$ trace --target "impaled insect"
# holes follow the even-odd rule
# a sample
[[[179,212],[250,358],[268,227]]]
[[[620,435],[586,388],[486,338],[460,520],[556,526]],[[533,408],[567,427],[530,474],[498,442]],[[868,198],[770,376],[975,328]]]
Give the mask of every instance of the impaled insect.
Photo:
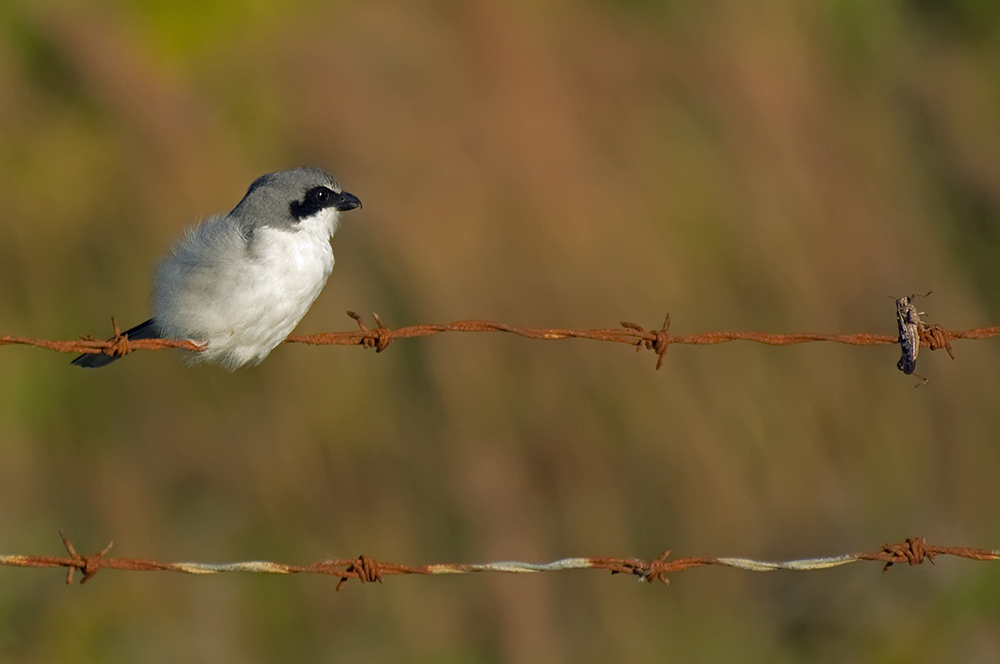
[[[918,312],[912,300],[917,297],[926,297],[930,292],[923,295],[917,294],[896,298],[898,332],[902,353],[901,357],[897,364],[897,368],[905,374],[914,376],[926,383],[927,379],[914,373],[920,344],[920,334],[924,327],[920,317],[924,312]]]

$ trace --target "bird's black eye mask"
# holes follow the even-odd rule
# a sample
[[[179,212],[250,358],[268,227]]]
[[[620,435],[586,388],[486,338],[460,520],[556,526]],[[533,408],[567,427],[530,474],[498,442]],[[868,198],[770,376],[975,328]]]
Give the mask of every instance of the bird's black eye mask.
[[[314,215],[323,209],[332,206],[336,201],[338,195],[332,190],[325,186],[318,186],[309,190],[301,201],[293,201],[290,205],[290,212],[292,216],[298,220],[301,220]]]
[[[345,211],[360,207],[361,203],[356,197],[346,192],[336,192],[325,186],[318,186],[309,190],[301,201],[293,201],[290,205],[290,213],[295,219],[300,221],[317,213],[325,208],[332,207],[339,211]]]

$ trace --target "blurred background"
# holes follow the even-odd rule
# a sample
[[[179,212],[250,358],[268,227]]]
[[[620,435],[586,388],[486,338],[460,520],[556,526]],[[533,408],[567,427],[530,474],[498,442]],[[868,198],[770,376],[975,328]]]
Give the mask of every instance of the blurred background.
[[[802,1],[597,0],[495,3],[442,0],[51,2],[8,1],[0,9],[0,333],[55,339],[110,335],[110,316],[127,326],[145,320],[152,267],[189,224],[234,207],[256,175],[299,165],[320,165],[363,201],[333,240],[338,267],[298,333],[355,329],[345,310],[379,313],[390,327],[477,317],[530,326],[611,327],[626,319],[656,328],[670,311],[674,333],[741,330],[896,333],[892,296],[934,290],[920,305],[928,320],[956,330],[1000,322],[1000,4],[979,0]],[[71,356],[22,347],[0,348],[0,552],[61,556],[60,527],[88,554],[115,540],[112,555],[211,562],[263,559],[299,564],[360,554],[399,563],[549,560],[569,556],[740,556],[777,559],[877,550],[879,543],[919,535],[936,544],[999,548],[1000,342],[957,342],[956,358],[921,352],[922,388],[896,370],[898,347],[673,346],[660,373],[653,354],[611,344],[453,334],[396,343],[380,356],[357,348],[282,346],[255,369],[188,368],[173,352],[140,353],[96,373],[69,367]],[[934,568],[851,566],[825,572],[763,575],[713,568],[677,574],[669,588],[599,573],[392,579],[373,587],[322,578],[105,573],[85,587],[65,588],[63,572],[0,568],[0,657],[5,662],[663,662],[1000,661],[1000,566],[940,558]]]

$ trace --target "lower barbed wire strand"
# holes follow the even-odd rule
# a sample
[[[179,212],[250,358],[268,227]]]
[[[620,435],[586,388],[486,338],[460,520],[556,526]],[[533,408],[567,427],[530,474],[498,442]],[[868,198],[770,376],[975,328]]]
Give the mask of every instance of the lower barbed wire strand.
[[[309,565],[291,565],[268,561],[247,561],[228,563],[210,563],[188,562],[165,563],[144,559],[108,557],[111,544],[95,555],[79,555],[65,533],[60,533],[69,557],[18,555],[0,555],[0,565],[29,568],[68,568],[66,582],[71,584],[75,570],[83,573],[82,582],[86,582],[103,569],[126,571],[164,571],[196,575],[208,575],[221,573],[290,574],[320,574],[339,578],[337,590],[350,578],[365,582],[381,581],[386,575],[434,575],[480,573],[529,574],[573,570],[594,569],[635,576],[642,580],[668,582],[667,575],[694,567],[719,566],[755,572],[823,570],[856,562],[872,561],[884,563],[883,572],[896,563],[921,564],[926,560],[933,563],[936,556],[947,555],[982,561],[1000,560],[999,550],[964,547],[945,547],[927,544],[922,538],[910,538],[899,544],[884,544],[875,552],[777,562],[727,557],[714,558],[694,557],[668,560],[669,550],[653,560],[610,557],[583,557],[565,558],[547,563],[508,561],[474,564],[434,564],[415,566],[381,562],[364,555],[354,559],[329,559]]]

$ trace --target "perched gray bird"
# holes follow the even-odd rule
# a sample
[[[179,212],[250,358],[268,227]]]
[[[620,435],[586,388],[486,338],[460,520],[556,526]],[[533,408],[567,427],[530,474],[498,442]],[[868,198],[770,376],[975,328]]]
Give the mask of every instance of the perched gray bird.
[[[158,267],[154,276],[151,303],[153,318],[125,332],[130,339],[169,339],[192,340],[205,348],[190,354],[192,362],[217,362],[231,370],[259,363],[292,331],[321,292],[335,264],[330,241],[338,225],[339,213],[362,206],[358,198],[344,191],[335,179],[318,168],[308,167],[268,174],[255,179],[238,205],[226,216],[214,216],[188,231]],[[103,367],[119,358],[103,354],[84,354],[72,361],[73,365],[89,368]]]

